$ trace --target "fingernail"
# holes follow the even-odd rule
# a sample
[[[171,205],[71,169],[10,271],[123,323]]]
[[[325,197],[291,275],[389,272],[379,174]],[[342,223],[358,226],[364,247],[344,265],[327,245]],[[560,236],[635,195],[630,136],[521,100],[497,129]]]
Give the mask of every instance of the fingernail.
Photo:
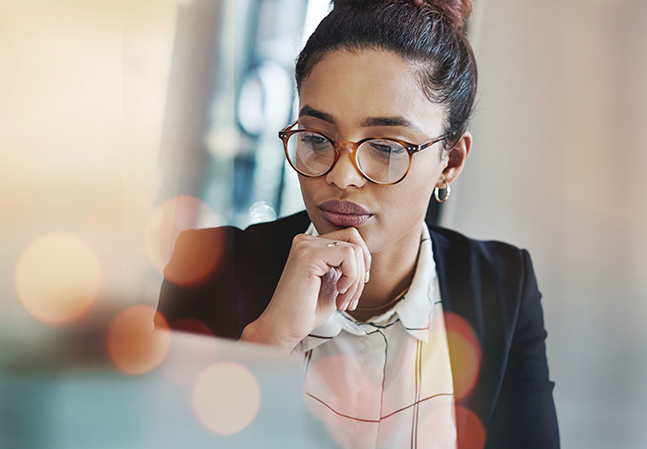
[[[366,272],[366,276],[365,283],[368,283],[370,278],[370,272],[368,269]]]

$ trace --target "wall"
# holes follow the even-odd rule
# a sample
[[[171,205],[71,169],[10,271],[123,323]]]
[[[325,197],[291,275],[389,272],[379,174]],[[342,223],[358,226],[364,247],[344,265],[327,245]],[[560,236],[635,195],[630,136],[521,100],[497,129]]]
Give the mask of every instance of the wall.
[[[564,448],[647,448],[647,389],[643,388],[647,373],[647,159],[643,134],[647,121],[647,1],[510,0],[479,0],[473,36],[480,72],[480,93],[472,128],[476,142],[466,170],[456,184],[444,218],[444,225],[478,238],[503,240],[530,249],[541,289],[548,334],[548,353]]]
[[[16,287],[17,267],[27,248],[39,239],[57,232],[72,236],[85,244],[89,259],[100,264],[96,310],[102,307],[101,300],[115,307],[145,301],[148,275],[152,269],[146,256],[144,232],[152,213],[159,184],[158,153],[178,6],[175,0],[55,0],[0,0],[0,150],[3,159],[0,168],[0,309],[0,346],[18,350],[33,343],[47,346],[47,336],[56,332],[61,326],[40,323],[22,307]],[[74,278],[77,273],[67,272],[61,276]]]

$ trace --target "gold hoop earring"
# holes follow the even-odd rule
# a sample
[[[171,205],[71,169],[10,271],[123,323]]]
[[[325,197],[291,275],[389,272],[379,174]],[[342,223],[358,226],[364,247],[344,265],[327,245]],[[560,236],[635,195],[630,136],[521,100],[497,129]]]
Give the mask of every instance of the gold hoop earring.
[[[451,192],[451,186],[445,181],[444,180],[446,192],[445,196],[441,199],[439,195],[439,190],[441,190],[437,187],[435,187],[434,191],[434,195],[437,202],[442,203],[448,200],[450,196]]]

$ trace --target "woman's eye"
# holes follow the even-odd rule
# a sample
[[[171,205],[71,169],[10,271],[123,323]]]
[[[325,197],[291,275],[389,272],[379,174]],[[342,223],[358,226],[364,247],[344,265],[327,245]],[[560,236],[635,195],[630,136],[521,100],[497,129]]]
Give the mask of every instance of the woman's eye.
[[[405,152],[405,148],[398,144],[378,141],[374,142],[370,142],[370,146],[373,151],[380,154],[384,156],[393,156],[401,154]]]
[[[319,135],[309,134],[303,134],[300,139],[302,143],[315,150],[319,150],[328,147],[329,143],[325,137]]]

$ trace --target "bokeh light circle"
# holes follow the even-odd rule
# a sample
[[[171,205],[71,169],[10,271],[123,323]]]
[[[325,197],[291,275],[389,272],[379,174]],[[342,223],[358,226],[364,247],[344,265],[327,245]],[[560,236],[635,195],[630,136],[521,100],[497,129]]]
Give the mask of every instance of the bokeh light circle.
[[[171,323],[171,328],[176,330],[195,333],[208,335],[212,336],[214,335],[210,328],[206,324],[201,321],[197,319],[188,317],[184,317],[176,320]]]
[[[220,246],[209,248],[205,247],[204,242],[194,240],[195,234],[185,234],[182,243],[182,250],[176,254],[172,265],[167,266],[174,251],[176,241],[182,232],[197,227],[198,220],[204,224],[216,226],[221,224],[221,220],[207,204],[197,198],[186,195],[181,195],[166,201],[155,210],[147,222],[144,237],[146,252],[152,266],[169,280],[179,285],[188,286],[199,284],[217,267],[221,255]]]
[[[482,354],[482,350],[478,339],[468,321],[460,315],[450,312],[445,312],[445,319],[448,347],[452,356],[451,361],[454,386],[454,393],[456,400],[460,400],[472,391],[475,386],[479,374]]]
[[[275,210],[269,205],[263,201],[258,201],[251,206],[249,210],[250,218],[250,224],[253,224],[273,221],[277,219],[277,215]]]
[[[456,406],[456,418],[458,427],[464,429],[464,432],[458,432],[457,447],[463,449],[484,449],[487,437],[487,433],[484,425],[476,414],[468,408],[461,406]]]
[[[161,364],[168,353],[171,341],[171,335],[167,322],[163,316],[152,307],[145,305],[136,305],[121,311],[112,321],[108,330],[107,343],[108,354],[116,367],[125,374],[132,375],[140,375],[151,371]]]
[[[24,307],[38,320],[52,324],[66,323],[77,318],[89,309],[98,296],[101,282],[101,267],[97,256],[87,243],[74,236],[61,233],[44,235],[33,242],[23,251],[18,262],[15,275],[15,284],[18,295]]]
[[[416,435],[418,447],[456,448],[456,442],[455,408],[453,398],[448,396],[433,399],[434,403],[429,403],[422,405],[426,413],[421,413],[418,417],[418,424]],[[457,447],[462,449],[462,445]],[[433,445],[429,444],[433,441]]]
[[[253,420],[257,414],[260,407],[261,397],[260,387],[254,375],[246,368],[234,362],[219,362],[208,367],[200,374],[193,385],[192,396],[192,402],[195,413],[201,423],[209,429],[219,434],[228,435],[236,433],[247,427]]]

